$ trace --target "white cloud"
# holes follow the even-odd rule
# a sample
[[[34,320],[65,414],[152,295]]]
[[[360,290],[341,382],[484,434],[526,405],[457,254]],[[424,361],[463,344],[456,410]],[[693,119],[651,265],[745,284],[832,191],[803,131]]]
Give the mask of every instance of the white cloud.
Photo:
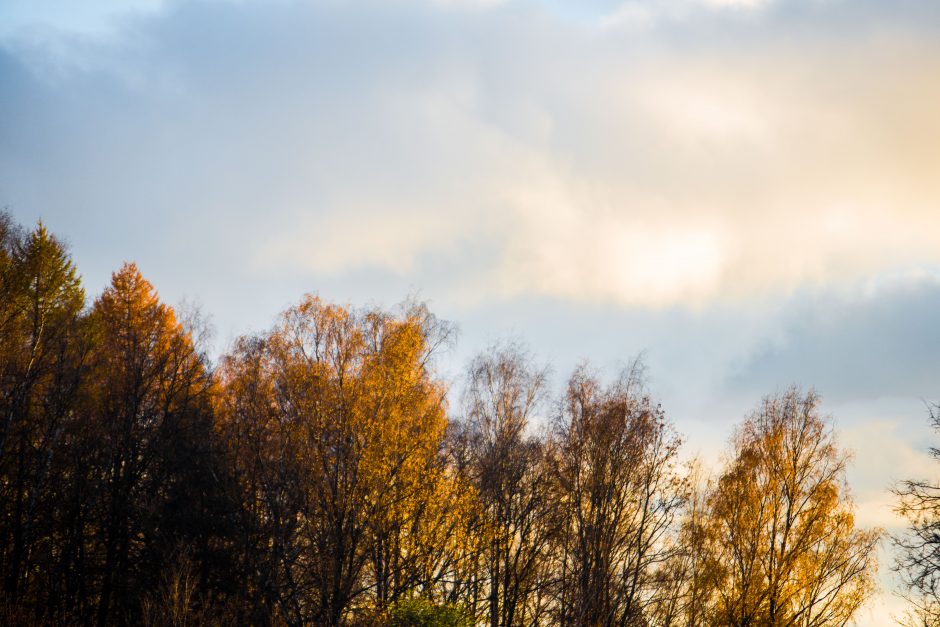
[[[0,157],[12,165],[0,181],[12,201],[51,209],[82,199],[102,216],[135,205],[185,220],[231,212],[243,217],[223,227],[249,247],[239,259],[245,271],[280,269],[325,280],[376,268],[463,301],[534,295],[643,307],[690,306],[783,293],[807,285],[853,280],[892,268],[920,268],[940,262],[940,132],[936,12],[925,2],[903,15],[872,3],[795,1],[768,4],[749,19],[696,2],[671,2],[669,12],[641,29],[569,21],[533,4],[398,3],[357,6],[335,3],[180,3],[124,23],[124,38],[28,49],[20,40],[7,67],[26,57],[35,69],[48,54],[83,60],[36,85],[25,70],[4,106],[10,138]],[[51,155],[40,169],[25,162],[16,147]],[[643,12],[653,5],[635,1],[620,6]],[[51,175],[62,181],[51,191],[40,184]]]

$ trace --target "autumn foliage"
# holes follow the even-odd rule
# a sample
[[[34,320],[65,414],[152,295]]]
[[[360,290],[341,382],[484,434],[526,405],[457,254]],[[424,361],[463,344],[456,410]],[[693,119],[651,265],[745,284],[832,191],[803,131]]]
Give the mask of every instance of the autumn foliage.
[[[437,357],[453,341],[453,329],[416,302],[391,310],[342,307],[308,295],[282,313],[269,330],[238,338],[214,364],[198,341],[193,324],[178,317],[132,263],[121,267],[98,298],[89,303],[65,247],[41,225],[27,233],[3,215],[0,226],[0,623],[32,625],[421,625],[450,626],[845,625],[873,593],[879,531],[858,528],[845,481],[847,458],[813,394],[793,389],[765,399],[732,436],[726,460],[711,478],[684,456],[681,438],[663,409],[651,400],[638,363],[610,382],[583,365],[557,394],[550,389],[550,372],[516,344],[497,344],[472,360],[456,394],[438,372]]]

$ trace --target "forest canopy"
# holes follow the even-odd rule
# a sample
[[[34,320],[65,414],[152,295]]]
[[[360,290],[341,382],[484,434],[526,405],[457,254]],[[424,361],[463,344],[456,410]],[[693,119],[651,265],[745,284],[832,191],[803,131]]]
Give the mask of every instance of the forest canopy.
[[[269,329],[237,338],[214,364],[188,321],[182,320],[132,262],[120,266],[103,292],[90,302],[66,248],[42,223],[26,231],[4,213],[0,219],[0,623],[32,625],[425,625],[448,626],[846,625],[874,593],[880,530],[859,528],[845,477],[849,460],[815,392],[792,388],[760,399],[731,436],[723,465],[708,472],[684,456],[682,436],[650,391],[637,361],[609,380],[584,364],[553,390],[547,368],[518,343],[497,343],[470,360],[456,398],[437,369],[437,356],[453,341],[453,327],[413,301],[390,310],[337,305],[308,294],[284,310]]]

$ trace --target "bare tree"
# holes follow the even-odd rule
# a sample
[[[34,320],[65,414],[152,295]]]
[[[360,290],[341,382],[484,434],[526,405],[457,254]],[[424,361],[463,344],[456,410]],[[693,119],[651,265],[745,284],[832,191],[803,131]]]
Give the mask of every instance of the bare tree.
[[[558,493],[557,506],[568,515],[558,551],[560,585],[557,602],[557,621],[573,625],[644,625],[650,608],[658,602],[661,591],[656,582],[657,572],[675,550],[668,538],[688,492],[685,480],[675,470],[680,441],[659,407],[653,405],[644,391],[641,365],[637,361],[612,384],[606,387],[583,367],[571,376],[555,426],[554,462]]]
[[[546,393],[547,369],[535,365],[530,355],[519,344],[494,345],[471,361],[467,371],[467,385],[464,397],[465,417],[462,425],[468,441],[469,462],[466,470],[479,495],[487,534],[483,559],[485,579],[487,623],[493,627],[540,624],[546,612],[546,588],[550,576],[547,556],[553,531],[554,507],[545,470],[543,444],[529,433],[531,422]]]
[[[899,483],[893,490],[899,501],[895,511],[908,521],[908,529],[891,537],[897,551],[894,568],[900,575],[903,588],[900,593],[912,605],[907,615],[901,619],[910,626],[927,626],[940,624],[940,486],[937,482],[921,479],[909,479]],[[940,431],[940,406],[930,407],[930,422],[935,430]],[[940,460],[940,449],[931,446],[930,453],[935,460]]]

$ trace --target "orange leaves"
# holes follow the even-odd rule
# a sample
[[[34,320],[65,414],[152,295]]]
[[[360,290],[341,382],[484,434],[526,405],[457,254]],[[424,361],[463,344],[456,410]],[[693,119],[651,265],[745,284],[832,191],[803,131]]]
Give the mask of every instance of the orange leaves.
[[[371,579],[378,595],[399,594],[397,588],[413,586],[434,571],[440,545],[448,540],[441,527],[451,499],[450,478],[442,467],[440,454],[446,423],[443,386],[427,365],[443,328],[420,308],[395,314],[378,310],[358,311],[329,304],[309,295],[282,314],[274,328],[261,338],[239,340],[220,368],[223,391],[219,407],[222,428],[245,444],[234,460],[251,499],[259,503],[262,525],[286,516],[297,529],[283,541],[296,556],[284,572],[285,579],[316,593],[303,602],[311,620],[331,622],[364,592],[361,583]],[[271,500],[281,488],[290,493],[286,511],[278,511]],[[391,563],[399,564],[395,582],[384,581]]]
[[[142,403],[149,395],[159,395],[164,400],[150,399],[153,403],[168,402],[171,396],[177,404],[198,393],[208,385],[207,375],[201,360],[195,350],[190,335],[177,320],[172,308],[161,302],[155,289],[141,274],[135,264],[127,263],[112,275],[112,283],[94,303],[91,319],[98,336],[97,366],[101,371],[101,376],[110,382],[113,393],[129,393],[132,387]]]

